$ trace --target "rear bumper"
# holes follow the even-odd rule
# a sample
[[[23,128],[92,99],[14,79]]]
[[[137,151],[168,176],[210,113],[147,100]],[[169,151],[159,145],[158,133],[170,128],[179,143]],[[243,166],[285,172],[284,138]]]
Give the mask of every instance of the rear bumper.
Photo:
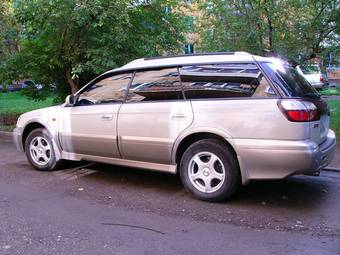
[[[21,128],[15,128],[13,132],[13,140],[15,145],[17,149],[17,150],[21,151],[25,150],[23,148],[22,139],[22,135],[23,129]]]
[[[252,180],[267,179],[281,179],[292,175],[301,174],[312,174],[326,167],[333,159],[335,152],[336,142],[335,133],[331,130],[328,131],[327,138],[323,143],[319,145],[314,142],[309,140],[297,141],[271,140],[237,139],[233,141],[236,149],[241,170],[242,182],[245,184]]]

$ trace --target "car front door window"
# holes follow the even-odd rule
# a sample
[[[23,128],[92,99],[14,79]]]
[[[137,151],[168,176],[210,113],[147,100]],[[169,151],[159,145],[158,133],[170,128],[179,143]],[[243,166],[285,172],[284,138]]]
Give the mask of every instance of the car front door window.
[[[88,89],[84,92],[79,95],[77,103],[77,106],[98,104],[119,103],[123,102],[126,94],[127,87],[131,79],[131,74],[120,74],[112,76],[100,80],[96,82]]]

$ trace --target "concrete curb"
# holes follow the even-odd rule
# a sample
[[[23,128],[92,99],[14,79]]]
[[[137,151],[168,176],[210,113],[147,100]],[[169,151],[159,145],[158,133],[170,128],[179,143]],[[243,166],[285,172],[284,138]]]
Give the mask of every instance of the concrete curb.
[[[12,140],[12,132],[10,132],[0,131],[0,140]]]

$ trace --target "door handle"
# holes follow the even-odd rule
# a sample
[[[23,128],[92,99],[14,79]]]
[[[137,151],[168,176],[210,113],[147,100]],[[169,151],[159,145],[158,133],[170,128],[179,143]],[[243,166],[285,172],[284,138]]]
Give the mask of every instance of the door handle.
[[[113,116],[111,115],[102,115],[101,118],[103,121],[108,121],[112,120]]]
[[[174,114],[176,115],[172,115],[171,118],[174,119],[185,119],[186,117],[186,115],[184,114]]]

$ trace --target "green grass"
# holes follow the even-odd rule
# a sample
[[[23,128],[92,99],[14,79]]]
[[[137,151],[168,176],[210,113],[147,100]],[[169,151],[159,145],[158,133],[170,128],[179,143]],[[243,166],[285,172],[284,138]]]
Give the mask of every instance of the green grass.
[[[330,126],[335,132],[338,138],[340,138],[340,100],[329,100],[328,103],[330,107],[331,112],[330,121]]]
[[[340,95],[340,85],[338,85],[334,88],[330,88],[325,90],[320,91],[320,94],[323,95]]]
[[[7,93],[0,93],[0,114],[9,113],[22,113],[41,108],[51,106],[53,105],[53,99],[54,98],[50,97],[43,101],[36,101],[30,100],[19,92],[9,92]]]
[[[11,131],[15,128],[15,124],[18,116],[23,113],[33,110],[46,107],[53,105],[53,98],[49,97],[43,101],[37,101],[31,100],[26,97],[19,92],[10,92],[6,93],[0,93],[0,131]]]

